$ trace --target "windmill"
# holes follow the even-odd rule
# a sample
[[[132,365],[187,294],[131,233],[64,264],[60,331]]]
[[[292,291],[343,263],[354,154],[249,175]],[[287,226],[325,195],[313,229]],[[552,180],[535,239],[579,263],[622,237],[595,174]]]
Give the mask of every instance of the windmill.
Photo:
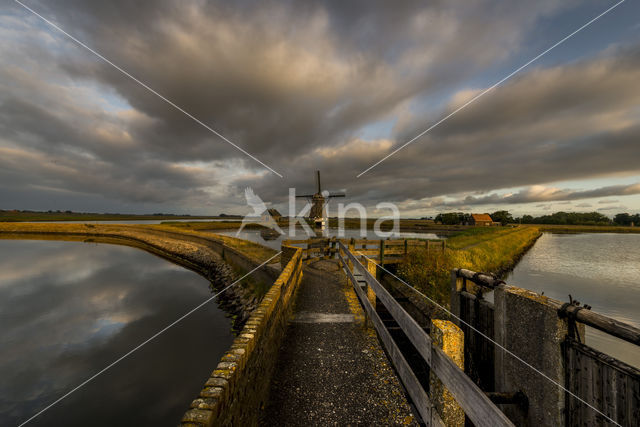
[[[325,216],[324,208],[331,198],[341,197],[345,197],[345,193],[331,193],[327,191],[321,191],[320,171],[318,170],[316,174],[317,193],[309,195],[305,195],[295,196],[298,198],[307,198],[310,202],[312,206],[310,212],[309,217],[314,223],[316,229],[323,230],[327,224],[328,220]]]

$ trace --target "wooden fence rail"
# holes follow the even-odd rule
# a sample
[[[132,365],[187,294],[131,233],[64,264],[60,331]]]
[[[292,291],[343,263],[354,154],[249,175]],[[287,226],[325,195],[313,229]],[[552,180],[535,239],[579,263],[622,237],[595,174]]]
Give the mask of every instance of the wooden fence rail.
[[[404,259],[410,250],[421,247],[429,251],[433,250],[446,251],[446,240],[395,239],[380,240],[366,239],[341,239],[334,237],[329,238],[291,239],[284,240],[281,244],[301,247],[304,259],[308,261],[314,258],[334,258],[338,250],[338,242],[360,252],[360,254],[376,260],[382,264],[388,264],[397,263]]]
[[[338,241],[338,256],[360,299],[361,303],[370,317],[396,368],[401,379],[425,423],[429,425],[443,425],[427,394],[415,377],[365,294],[362,285],[366,283],[374,292],[376,296],[389,312],[429,366],[431,370],[449,390],[470,420],[477,426],[513,426],[513,424],[499,408],[493,404],[487,395],[439,348],[433,345],[430,337],[363,265],[342,241]],[[359,280],[349,266],[350,264],[362,279]]]

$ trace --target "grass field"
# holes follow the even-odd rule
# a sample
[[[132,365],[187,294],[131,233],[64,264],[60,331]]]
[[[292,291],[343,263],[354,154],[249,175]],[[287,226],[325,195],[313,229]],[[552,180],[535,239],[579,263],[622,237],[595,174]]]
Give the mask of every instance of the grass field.
[[[23,222],[46,221],[75,221],[79,222],[98,221],[125,221],[148,220],[195,219],[214,219],[219,218],[214,216],[189,216],[167,215],[145,215],[123,214],[76,213],[72,212],[26,212],[4,211],[0,210],[0,222]]]
[[[462,268],[501,275],[513,268],[522,255],[533,245],[541,233],[537,227],[529,226],[509,228],[495,227],[473,228],[454,236],[447,240],[447,250],[443,252],[429,252],[421,248],[410,252],[404,262],[398,265],[398,275],[410,284],[414,286],[444,306],[449,306],[450,280],[451,269]]]

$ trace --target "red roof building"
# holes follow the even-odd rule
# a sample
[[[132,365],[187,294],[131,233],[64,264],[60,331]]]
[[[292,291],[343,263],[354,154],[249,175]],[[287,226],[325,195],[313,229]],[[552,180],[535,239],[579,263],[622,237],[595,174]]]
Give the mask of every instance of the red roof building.
[[[489,214],[472,214],[472,225],[479,226],[491,226],[493,223],[493,221]]]

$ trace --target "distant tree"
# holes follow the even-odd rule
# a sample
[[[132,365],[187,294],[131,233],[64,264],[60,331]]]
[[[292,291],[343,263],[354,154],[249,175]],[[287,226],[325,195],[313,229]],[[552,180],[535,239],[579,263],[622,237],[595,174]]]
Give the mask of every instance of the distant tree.
[[[469,215],[461,212],[451,212],[447,213],[443,213],[436,215],[435,221],[443,224],[450,225],[456,225],[461,224],[465,222],[465,215]]]
[[[532,217],[529,215],[523,215],[523,223],[532,224],[543,224],[566,225],[609,225],[612,221],[603,214],[596,212],[579,213],[573,212],[565,212],[561,211],[548,215],[544,215],[540,217]]]
[[[628,213],[619,213],[614,216],[614,223],[618,225],[628,226],[633,222],[634,216],[633,216]]]
[[[500,222],[503,226],[514,222],[514,220],[512,216],[508,211],[504,210],[500,210],[495,212],[490,215],[494,222]]]
[[[523,215],[522,220],[521,218],[521,223],[524,224],[530,224],[534,223],[534,217],[530,215]]]

